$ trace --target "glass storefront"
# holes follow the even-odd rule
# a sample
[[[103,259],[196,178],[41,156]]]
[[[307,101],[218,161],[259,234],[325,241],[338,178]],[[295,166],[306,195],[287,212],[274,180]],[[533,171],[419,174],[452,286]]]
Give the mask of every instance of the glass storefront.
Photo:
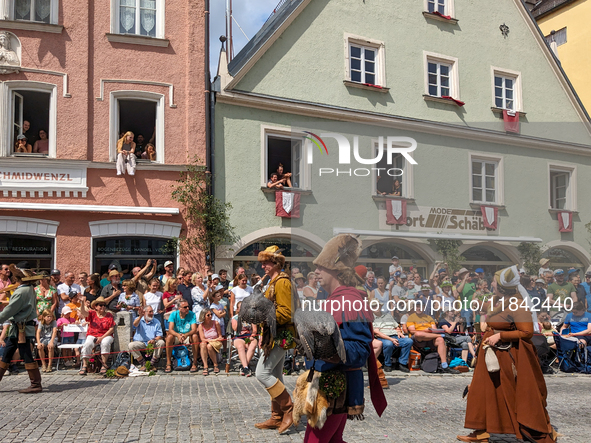
[[[10,264],[12,263],[16,264],[22,261],[27,261],[32,269],[39,271],[50,271],[53,267],[53,257],[54,239],[44,237],[40,237],[16,235],[0,235],[0,263]]]
[[[169,239],[157,239],[146,237],[113,237],[111,238],[98,238],[93,240],[93,271],[102,275],[107,272],[110,265],[114,263],[123,274],[123,279],[131,277],[131,270],[137,266],[144,267],[148,259],[153,259],[157,260],[158,265],[164,264],[165,261],[169,260],[176,264],[177,253],[175,245]]]
[[[405,246],[392,242],[381,242],[372,245],[364,249],[359,258],[358,262],[374,272],[377,278],[381,276],[389,280],[389,268],[392,263],[391,258],[394,256],[398,256],[400,264],[406,271],[411,270],[420,274],[423,279],[428,278],[427,271],[428,262],[423,257],[413,250]]]
[[[543,257],[551,260],[549,265],[551,269],[563,268],[565,272],[572,267],[577,269],[580,271],[585,271],[585,265],[572,253],[565,249],[559,248],[551,248],[543,253]],[[583,275],[582,273],[579,275]]]

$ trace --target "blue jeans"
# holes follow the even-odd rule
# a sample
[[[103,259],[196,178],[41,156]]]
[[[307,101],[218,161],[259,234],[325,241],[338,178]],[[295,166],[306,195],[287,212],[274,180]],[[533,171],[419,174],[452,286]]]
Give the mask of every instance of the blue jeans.
[[[399,346],[395,346],[393,342],[389,340],[384,339],[377,337],[383,344],[383,348],[384,360],[385,366],[392,366],[392,356],[396,347],[399,347],[401,350],[399,360],[399,365],[407,365],[408,363],[411,348],[413,344],[413,340],[409,338],[397,338],[395,335],[390,337],[395,338],[399,341]]]
[[[461,317],[463,317],[466,321],[466,326],[468,327],[472,326],[473,322],[473,311],[469,310],[461,310]]]

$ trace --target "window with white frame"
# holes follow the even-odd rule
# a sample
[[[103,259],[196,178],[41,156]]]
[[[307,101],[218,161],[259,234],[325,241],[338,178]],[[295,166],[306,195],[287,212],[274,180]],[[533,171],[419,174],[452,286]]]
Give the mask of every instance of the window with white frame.
[[[113,91],[111,95],[110,126],[110,160],[115,162],[117,141],[127,132],[131,132],[135,135],[133,140],[136,144],[135,153],[138,161],[164,163],[164,95],[155,93],[140,91]]]
[[[354,44],[350,44],[350,77],[351,81],[364,84],[376,85],[378,84],[377,73],[377,54],[378,50],[375,48]]]
[[[164,16],[165,0],[112,0],[112,21],[111,32],[115,34],[137,35],[147,37],[164,38]]]
[[[498,161],[480,159],[472,158],[472,201],[476,203],[490,203],[495,204],[499,202],[498,195],[499,191],[498,178],[498,173],[499,165]]]
[[[266,157],[265,162],[265,183],[273,181],[271,175],[278,174],[278,180],[283,180],[283,187],[300,188],[305,188],[305,179],[304,175],[305,169],[303,162],[304,158],[303,154],[304,144],[302,138],[276,133],[266,133],[265,136]]]
[[[58,20],[59,4],[59,0],[8,0],[7,5],[4,1],[0,0],[0,3],[4,3],[0,8],[1,9],[5,9],[2,18],[6,17],[10,20],[36,22],[50,24],[57,24]]]
[[[383,146],[383,155],[372,170],[372,175],[374,178],[374,195],[383,196],[389,196],[407,198],[412,198],[413,194],[412,188],[412,165],[406,161],[400,153],[392,155],[391,161],[389,164],[386,145]],[[373,145],[375,158],[379,158],[379,141],[374,141]]]
[[[56,157],[56,85],[25,81],[12,81],[5,83],[4,91],[0,95],[4,97],[3,107],[8,118],[9,126],[6,131],[0,131],[0,155],[5,156]]]
[[[427,0],[427,8],[428,12],[432,13],[437,12],[443,15],[447,15],[446,12],[446,5],[448,0]]]
[[[455,99],[459,99],[459,86],[458,63],[457,58],[444,56],[442,55],[425,52],[425,85],[426,95],[433,97],[451,97]]]
[[[550,167],[550,205],[551,209],[562,210],[574,210],[574,204],[573,169],[554,167]]]
[[[521,75],[519,72],[496,68],[492,67],[493,89],[493,107],[510,111],[522,111],[521,84]]]

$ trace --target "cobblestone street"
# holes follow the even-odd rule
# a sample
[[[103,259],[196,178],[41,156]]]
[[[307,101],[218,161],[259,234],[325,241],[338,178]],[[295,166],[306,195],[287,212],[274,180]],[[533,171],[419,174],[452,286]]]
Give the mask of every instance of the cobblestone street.
[[[0,442],[140,442],[302,442],[305,426],[301,424],[286,435],[279,437],[275,431],[259,431],[252,424],[267,418],[269,407],[267,394],[255,379],[235,376],[164,375],[116,380],[104,379],[97,376],[79,377],[71,370],[44,376],[44,392],[39,395],[18,395],[15,390],[28,386],[28,377],[24,374],[4,378],[0,385],[3,413],[0,419]],[[350,443],[383,441],[396,442],[454,442],[457,434],[466,432],[463,428],[465,402],[460,395],[472,376],[400,376],[395,372],[389,378],[390,388],[386,393],[389,405],[383,417],[379,419],[370,405],[366,410],[366,421],[348,424],[344,438]],[[558,441],[588,443],[591,429],[588,419],[588,393],[591,388],[591,376],[553,376],[547,378],[549,393],[549,411],[553,424],[563,436]],[[518,441],[496,435],[491,441],[497,443]],[[297,377],[291,376],[285,378],[289,390],[293,389]]]

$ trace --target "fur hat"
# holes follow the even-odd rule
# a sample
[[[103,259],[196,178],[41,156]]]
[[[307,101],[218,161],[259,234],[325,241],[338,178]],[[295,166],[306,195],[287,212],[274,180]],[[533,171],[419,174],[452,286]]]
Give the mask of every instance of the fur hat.
[[[9,267],[11,274],[14,278],[19,280],[23,282],[37,281],[43,279],[43,275],[38,275],[30,269],[22,269],[13,264],[10,264]]]
[[[353,268],[362,250],[361,242],[358,237],[350,234],[340,234],[328,241],[319,255],[313,262],[313,264],[331,270],[339,271]]]
[[[258,257],[258,262],[271,262],[278,265],[283,269],[285,262],[285,256],[282,255],[280,250],[278,246],[274,245],[268,247],[263,251],[259,252]]]

